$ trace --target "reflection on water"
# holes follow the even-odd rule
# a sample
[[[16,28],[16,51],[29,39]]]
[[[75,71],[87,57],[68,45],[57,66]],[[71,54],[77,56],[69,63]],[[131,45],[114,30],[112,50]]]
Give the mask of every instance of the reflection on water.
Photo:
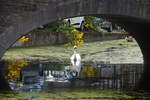
[[[138,64],[128,64],[124,65],[114,64],[110,64],[102,62],[93,63],[89,62],[84,63],[78,76],[77,77],[76,73],[72,72],[72,67],[67,64],[52,63],[50,62],[46,63],[28,64],[26,61],[22,60],[18,61],[14,60],[16,61],[7,61],[4,66],[5,72],[4,70],[5,77],[9,82],[12,89],[17,90],[24,90],[27,88],[31,88],[31,92],[34,89],[42,90],[44,88],[42,88],[43,86],[46,90],[50,85],[50,88],[55,87],[61,87],[65,86],[70,87],[74,86],[75,87],[85,87],[96,86],[102,89],[114,89],[130,88],[134,88],[135,85],[138,81],[141,75],[142,71],[142,65]]]
[[[28,99],[26,100],[33,100],[36,98],[41,98],[40,100],[44,98],[50,98],[56,100],[58,99],[56,97],[62,98],[66,100],[70,99],[71,100],[89,99],[108,100],[125,100],[126,96],[124,99],[120,99],[116,99],[115,95],[118,97],[125,96],[120,90],[127,89],[127,90],[131,89],[135,89],[134,88],[140,77],[142,72],[142,65],[140,64],[112,64],[101,62],[86,62],[82,64],[82,67],[80,72],[79,75],[74,74],[76,73],[71,72],[72,67],[68,64],[62,64],[54,62],[40,63],[32,64],[27,62],[23,60],[18,61],[14,60],[16,61],[5,61],[4,65],[1,67],[5,76],[5,79],[7,79],[11,88],[15,91],[19,91],[20,92],[19,96],[27,97]],[[116,89],[116,91],[118,91],[119,90],[120,92],[116,92],[112,91],[112,89]],[[107,93],[110,95],[112,93],[110,97],[107,97]],[[1,97],[5,94],[0,94]],[[136,100],[143,100],[141,99],[133,99]],[[25,93],[24,94],[25,91],[29,91]],[[130,95],[129,97],[125,94],[129,99]],[[108,91],[106,90],[109,89]]]
[[[9,80],[12,81],[10,80],[15,80],[19,78],[20,76],[20,71],[22,67],[27,66],[27,62],[24,60],[17,60],[19,61],[15,60],[10,60],[12,61],[8,61],[6,65],[7,71],[5,77],[5,79]]]

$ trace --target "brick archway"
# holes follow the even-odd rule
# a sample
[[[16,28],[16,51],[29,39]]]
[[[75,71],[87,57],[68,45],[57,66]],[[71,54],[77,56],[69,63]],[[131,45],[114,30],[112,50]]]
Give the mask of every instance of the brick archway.
[[[144,2],[140,2],[139,0],[118,0],[114,2],[114,0],[71,0],[73,1],[67,0],[53,0],[53,1],[46,2],[48,6],[35,9],[27,10],[27,11],[23,9],[22,12],[30,12],[29,15],[24,16],[20,15],[22,14],[21,12],[17,12],[18,16],[21,16],[21,18],[16,18],[16,20],[11,23],[9,23],[6,26],[4,31],[0,33],[0,57],[2,57],[5,51],[21,37],[21,36],[26,34],[32,30],[37,28],[42,25],[49,23],[50,23],[59,19],[76,16],[88,15],[99,16],[103,17],[118,23],[122,26],[134,36],[138,43],[143,53],[145,69],[142,80],[140,84],[140,88],[145,89],[150,89],[149,82],[145,81],[148,77],[146,76],[150,76],[150,52],[149,54],[150,49],[149,45],[147,43],[150,41],[146,32],[150,32],[150,27],[149,29],[150,21],[150,12],[150,8],[149,10],[147,6],[146,8]],[[32,2],[32,4],[36,3],[35,4],[34,6],[40,3],[35,1],[36,2]],[[24,4],[24,3],[20,1],[19,4]],[[144,0],[147,1],[148,4],[150,4],[148,0]],[[11,18],[11,12],[10,14],[10,20]]]

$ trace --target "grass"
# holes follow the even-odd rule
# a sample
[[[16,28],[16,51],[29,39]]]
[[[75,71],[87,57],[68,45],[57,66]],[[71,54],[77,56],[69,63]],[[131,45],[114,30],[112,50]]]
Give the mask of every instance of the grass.
[[[16,92],[3,92],[1,93],[0,94],[0,100],[23,100],[23,97],[21,96]]]
[[[99,98],[108,98],[106,99],[108,100],[112,100],[120,98],[124,100],[128,100],[132,99],[133,100],[135,98],[142,98],[142,100],[145,99],[150,98],[150,97],[149,93],[142,92],[128,91],[111,90],[100,90],[97,88],[79,88],[81,89],[75,88],[77,89],[73,89],[64,91],[64,90],[52,92],[38,92],[40,93],[32,92],[22,92],[6,93],[0,93],[0,98],[1,98],[0,100],[64,100],[65,97],[66,99],[67,100],[69,99],[72,100],[76,98],[78,100],[82,99],[82,100],[87,98],[93,98],[93,99],[94,100],[94,98],[98,98],[100,99],[98,100],[102,100]],[[93,100],[91,99],[89,99],[91,100]]]
[[[139,47],[137,43],[135,41],[133,42],[128,42],[123,39],[119,40],[103,41],[101,41],[86,43],[83,45],[78,47],[78,51],[80,54],[83,61],[109,61],[112,63],[141,63],[143,62],[143,58]],[[41,61],[60,62],[70,62],[70,56],[72,55],[73,51],[72,47],[68,47],[64,45],[57,45],[55,46],[42,46],[26,48],[12,48],[7,51],[4,55],[2,59],[5,60],[10,60],[14,59],[18,60],[20,59],[24,59],[28,61]],[[134,57],[134,61],[133,59]]]

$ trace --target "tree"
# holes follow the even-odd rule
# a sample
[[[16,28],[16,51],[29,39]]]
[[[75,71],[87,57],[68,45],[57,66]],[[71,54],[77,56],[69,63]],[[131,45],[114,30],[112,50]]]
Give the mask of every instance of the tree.
[[[101,30],[97,28],[98,24],[96,21],[96,17],[90,16],[86,16],[84,17],[85,21],[84,19],[84,25],[87,30],[90,30],[96,32],[101,32]]]
[[[46,25],[44,29],[45,30],[51,32],[56,32],[65,33],[65,36],[68,42],[66,45],[68,46],[72,46],[77,45],[78,46],[84,43],[83,39],[84,33],[79,31],[80,30],[75,29],[71,24],[70,26],[70,23],[63,20],[59,20],[51,24]]]

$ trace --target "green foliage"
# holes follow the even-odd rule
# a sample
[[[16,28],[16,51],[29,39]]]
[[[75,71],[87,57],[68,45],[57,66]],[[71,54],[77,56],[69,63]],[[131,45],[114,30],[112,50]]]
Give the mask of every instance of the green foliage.
[[[70,46],[74,45],[78,45],[76,46],[83,44],[84,41],[82,40],[83,36],[83,33],[79,31],[76,29],[66,21],[62,20],[59,20],[55,22],[50,24],[46,25],[44,29],[41,30],[45,30],[47,32],[56,32],[65,33],[65,36],[68,43],[66,44]]]
[[[36,30],[36,31],[47,32],[56,32],[65,33],[65,36],[68,43],[66,44],[69,45],[77,45],[77,46],[82,44],[85,42],[81,39],[83,38],[83,33],[78,30],[77,30],[71,25],[66,21],[64,20],[59,20],[55,22],[50,24],[47,24],[44,28]],[[89,16],[85,16],[84,19],[85,19],[84,22],[84,27],[89,31],[97,32],[101,33],[102,31],[99,29],[97,27],[96,20],[95,22],[96,17]]]
[[[56,21],[50,24],[45,25],[44,28],[40,29],[40,28],[35,30],[35,31],[46,32],[64,32],[64,29],[68,28],[69,29],[70,28],[68,23],[63,20],[59,20],[57,21]]]
[[[72,28],[73,27],[69,27],[71,26],[66,22],[63,20],[59,20],[51,24],[48,24],[45,28],[49,29],[48,30],[48,31],[53,32],[64,32],[66,30],[70,31]]]
[[[87,30],[90,30],[96,32],[101,32],[101,30],[97,28],[96,19],[95,21],[96,17],[90,16],[86,16],[84,17],[85,21],[84,19],[84,25]]]
[[[97,17],[89,16],[85,16],[84,19],[85,23],[88,24],[92,24],[93,25],[95,21],[95,18]]]

